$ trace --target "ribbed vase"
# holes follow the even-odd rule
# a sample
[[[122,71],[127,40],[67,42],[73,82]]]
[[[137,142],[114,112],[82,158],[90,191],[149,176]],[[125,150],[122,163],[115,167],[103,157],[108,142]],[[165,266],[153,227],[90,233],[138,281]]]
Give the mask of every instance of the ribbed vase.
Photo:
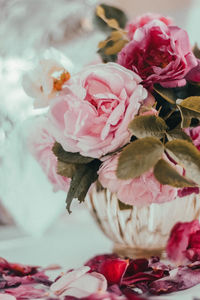
[[[107,189],[98,188],[97,185],[94,185],[87,197],[87,204],[98,225],[101,229],[114,243],[113,251],[121,256],[136,257],[149,257],[153,255],[165,256],[164,250],[172,227],[178,222],[188,222],[199,218],[200,214],[200,196],[195,194],[190,195],[182,198],[177,197],[175,200],[160,204],[152,204],[141,207],[134,206],[128,207],[122,207],[120,204],[116,194],[112,193]]]

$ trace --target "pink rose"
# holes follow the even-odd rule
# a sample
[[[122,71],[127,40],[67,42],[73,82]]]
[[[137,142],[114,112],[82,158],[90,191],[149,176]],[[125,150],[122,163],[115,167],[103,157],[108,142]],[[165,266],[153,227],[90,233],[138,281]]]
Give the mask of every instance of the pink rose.
[[[187,32],[175,26],[168,26],[159,20],[155,20],[148,23],[142,27],[137,29],[134,35],[134,39],[125,46],[118,55],[118,63],[123,66],[137,73],[143,80],[144,85],[151,88],[153,84],[158,83],[165,87],[175,87],[182,86],[186,84],[185,76],[191,69],[197,65],[197,61],[192,52]]]
[[[126,30],[128,31],[128,35],[130,39],[133,39],[135,31],[139,28],[142,27],[148,23],[154,20],[159,20],[161,21],[167,25],[171,25],[172,24],[172,20],[171,19],[167,17],[167,18],[161,15],[157,14],[156,14],[149,13],[142,15],[138,17],[134,20],[128,23]]]
[[[182,222],[177,223],[172,229],[166,248],[167,254],[170,259],[179,263],[182,263],[188,259],[192,261],[200,260],[200,225],[198,220],[195,220],[191,222],[180,223]]]
[[[87,67],[80,73],[74,76],[66,86],[63,91],[62,95],[56,99],[51,104],[49,116],[54,128],[53,135],[66,151],[73,152],[79,152],[83,155],[92,157],[99,158],[106,154],[115,150],[129,142],[131,135],[128,129],[128,124],[138,112],[141,104],[147,95],[147,91],[139,84],[141,80],[139,76],[115,63],[109,63],[107,64],[100,64]]]
[[[53,185],[54,191],[61,190],[68,192],[71,179],[62,176],[57,174],[57,157],[53,154],[52,150],[55,140],[53,136],[49,133],[50,128],[50,124],[46,118],[40,118],[40,120],[37,119],[33,126],[32,132],[30,133],[29,144],[30,151],[39,163],[46,174],[49,180]]]
[[[200,152],[200,126],[196,126],[198,127],[190,128],[185,129],[185,131],[191,138],[193,142],[193,143]]]
[[[177,189],[167,185],[161,185],[155,178],[153,174],[152,170],[145,173],[141,176],[137,178],[128,180],[121,180],[116,177],[116,172],[118,161],[119,155],[114,155],[105,161],[102,165],[99,171],[99,180],[103,187],[108,189],[112,192],[117,194],[118,199],[122,202],[126,204],[139,206],[146,205],[153,203],[161,203],[174,200],[177,195]]]
[[[197,59],[198,65],[189,71],[189,72],[186,77],[187,80],[190,81],[199,83],[200,81],[200,59]]]

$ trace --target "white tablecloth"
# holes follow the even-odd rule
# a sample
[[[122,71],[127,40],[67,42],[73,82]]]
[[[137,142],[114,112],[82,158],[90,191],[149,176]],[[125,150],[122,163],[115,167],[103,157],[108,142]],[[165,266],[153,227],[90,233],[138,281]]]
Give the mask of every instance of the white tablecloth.
[[[37,238],[25,235],[21,230],[14,227],[2,227],[0,231],[0,255],[9,261],[22,263],[26,264],[46,266],[55,263],[61,265],[65,270],[78,267],[84,264],[88,259],[97,254],[110,253],[112,250],[112,244],[97,227],[92,218],[88,213],[87,210],[76,208],[70,216],[64,216],[58,221],[42,236]],[[152,298],[167,300],[193,300],[195,297],[200,299],[200,285],[190,289],[160,297],[154,297]]]

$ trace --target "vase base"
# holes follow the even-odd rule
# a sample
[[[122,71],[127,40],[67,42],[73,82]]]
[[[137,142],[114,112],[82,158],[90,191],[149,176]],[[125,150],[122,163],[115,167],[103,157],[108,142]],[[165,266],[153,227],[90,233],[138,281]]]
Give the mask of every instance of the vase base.
[[[121,257],[125,258],[126,257],[134,259],[141,258],[149,258],[153,256],[157,256],[163,259],[167,258],[166,257],[166,253],[164,248],[158,249],[147,249],[135,248],[128,246],[117,244],[115,244],[113,249],[113,253],[115,253]]]

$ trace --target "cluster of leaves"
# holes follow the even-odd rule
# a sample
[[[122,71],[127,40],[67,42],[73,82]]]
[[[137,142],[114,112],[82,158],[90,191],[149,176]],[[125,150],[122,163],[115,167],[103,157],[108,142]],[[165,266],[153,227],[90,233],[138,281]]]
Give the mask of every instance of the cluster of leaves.
[[[69,191],[67,197],[66,202],[67,206],[66,207],[69,213],[71,213],[70,207],[73,199],[77,199],[81,202],[83,202],[88,191],[92,183],[96,181],[98,177],[97,172],[101,164],[100,160],[89,157],[85,157],[77,153],[66,152],[59,143],[55,142],[55,143],[52,149],[53,152],[56,156],[58,161],[57,166],[57,173],[62,176],[66,177],[71,178],[71,182]]]
[[[196,86],[192,90],[192,84],[188,83],[185,87],[181,88],[166,89],[158,85],[154,87],[154,96],[157,101],[156,108],[159,112],[159,116],[153,115],[143,115],[135,117],[129,125],[129,129],[133,134],[132,142],[123,149],[120,155],[117,172],[118,178],[126,180],[135,178],[140,176],[144,173],[153,168],[156,179],[162,184],[167,184],[178,188],[189,187],[194,187],[200,184],[200,153],[193,144],[189,136],[182,130],[189,127],[199,125],[200,115],[200,87]],[[173,162],[180,165],[184,168],[184,176],[175,169]],[[169,163],[162,158],[165,153],[172,163]],[[180,100],[179,96],[186,98]]]
[[[106,40],[100,42],[98,46],[99,49],[98,52],[102,59],[105,63],[110,61],[114,62],[116,61],[118,52],[123,48],[128,41],[127,34],[128,33],[124,30],[125,24],[126,26],[127,19],[126,15],[120,10],[114,7],[103,4],[100,4],[96,9],[96,19],[101,28],[103,23],[103,28],[105,32],[105,27],[109,33],[109,34]]]

